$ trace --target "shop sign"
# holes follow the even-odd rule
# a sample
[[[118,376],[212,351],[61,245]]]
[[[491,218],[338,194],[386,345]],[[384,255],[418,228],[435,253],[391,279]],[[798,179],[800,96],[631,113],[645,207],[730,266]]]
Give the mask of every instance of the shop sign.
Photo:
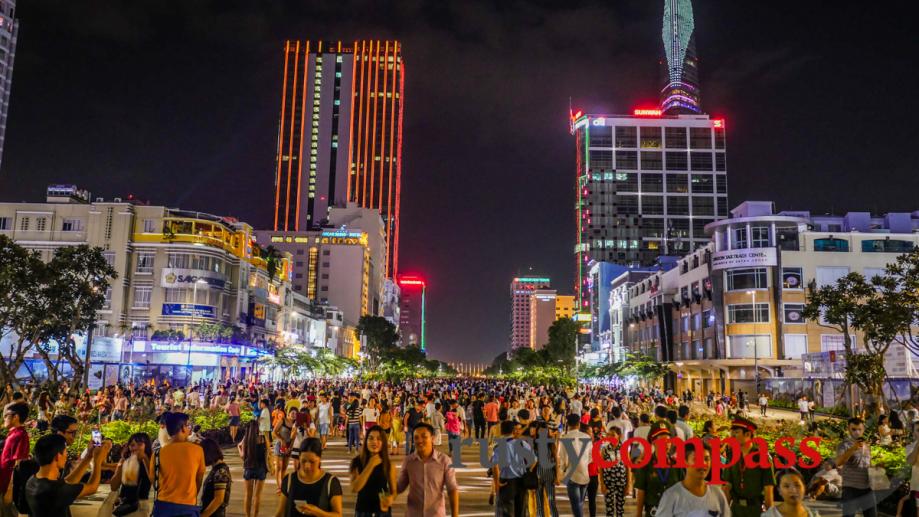
[[[167,316],[186,316],[216,318],[216,311],[214,306],[193,304],[177,303],[164,303],[162,306],[162,315]]]
[[[94,337],[92,341],[91,354],[91,362],[121,362],[122,358],[122,351],[123,339],[119,338],[105,337]],[[85,357],[85,336],[75,336],[76,350],[78,356]]]
[[[236,345],[206,344],[195,343],[191,345],[191,352],[213,353],[231,355],[242,355],[244,351],[244,347]],[[149,352],[189,352],[189,346],[187,342],[180,343],[156,342],[150,342],[149,347]]]
[[[207,270],[171,268],[163,268],[161,282],[162,287],[171,288],[185,288],[192,287],[200,280],[204,280],[210,288],[223,289],[226,283],[226,277],[219,273]]]
[[[716,252],[711,255],[711,266],[712,270],[718,270],[736,268],[776,266],[777,264],[776,248],[753,248],[751,249],[739,249]]]

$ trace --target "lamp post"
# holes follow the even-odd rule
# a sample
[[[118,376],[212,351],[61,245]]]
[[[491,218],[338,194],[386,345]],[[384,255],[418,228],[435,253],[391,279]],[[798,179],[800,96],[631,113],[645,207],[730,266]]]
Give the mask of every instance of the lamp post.
[[[193,289],[192,326],[189,333],[189,342],[186,365],[186,388],[189,386],[191,378],[191,371],[190,358],[193,342],[193,336],[195,323],[198,319],[197,302],[197,290],[199,284],[205,285],[207,284],[206,280],[199,278],[193,283]]]
[[[756,294],[755,290],[749,290],[746,292],[752,296],[753,318],[753,322],[754,326],[753,335],[754,365],[755,374],[754,375],[756,396],[758,397],[760,392],[759,385],[759,379],[758,358],[757,341],[756,343],[758,326],[758,312],[756,306]]]

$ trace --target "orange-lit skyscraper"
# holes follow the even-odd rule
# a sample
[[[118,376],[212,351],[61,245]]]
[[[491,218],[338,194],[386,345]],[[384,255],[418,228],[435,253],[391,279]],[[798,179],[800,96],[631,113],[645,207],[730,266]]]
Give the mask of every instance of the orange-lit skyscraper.
[[[399,229],[402,132],[403,65],[400,42],[375,40],[354,42],[286,41],[284,48],[284,66],[276,168],[274,230],[279,231],[298,231],[320,226],[326,220],[330,206],[344,206],[350,200],[362,207],[379,210],[384,222],[386,245],[386,276],[392,278],[397,274]]]

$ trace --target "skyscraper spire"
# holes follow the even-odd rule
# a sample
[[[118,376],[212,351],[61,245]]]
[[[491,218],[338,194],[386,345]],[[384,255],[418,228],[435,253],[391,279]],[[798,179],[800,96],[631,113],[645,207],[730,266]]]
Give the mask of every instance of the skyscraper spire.
[[[665,0],[662,33],[665,58],[662,62],[664,73],[664,86],[661,92],[661,109],[665,114],[701,113],[701,101],[698,77],[698,62],[695,49],[694,22],[691,0]]]

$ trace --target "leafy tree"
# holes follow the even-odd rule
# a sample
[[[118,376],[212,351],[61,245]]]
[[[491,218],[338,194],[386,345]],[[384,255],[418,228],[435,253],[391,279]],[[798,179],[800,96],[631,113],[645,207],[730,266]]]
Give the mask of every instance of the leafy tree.
[[[866,300],[874,294],[874,289],[860,273],[851,273],[841,278],[834,284],[818,287],[812,282],[808,287],[808,294],[803,313],[805,317],[821,326],[835,330],[843,335],[843,343],[846,356],[855,352],[854,339],[857,330],[854,325]]]
[[[369,365],[372,369],[377,366],[382,358],[388,353],[397,348],[396,344],[399,338],[399,334],[395,326],[385,318],[379,316],[363,315],[359,320],[357,327],[358,333],[366,338],[366,345],[364,351],[369,361]]]
[[[10,347],[0,363],[0,381],[8,385],[18,386],[15,376],[35,342],[39,340],[40,323],[43,319],[47,309],[47,300],[41,296],[43,281],[46,269],[38,253],[18,245],[6,236],[0,235],[0,339],[4,339]]]

